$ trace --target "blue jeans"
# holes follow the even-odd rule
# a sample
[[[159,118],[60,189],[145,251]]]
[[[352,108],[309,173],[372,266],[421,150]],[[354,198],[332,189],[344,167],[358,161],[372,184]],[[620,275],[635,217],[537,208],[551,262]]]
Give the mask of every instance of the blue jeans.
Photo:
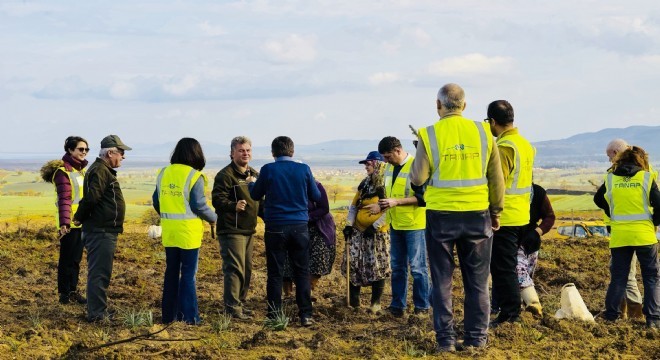
[[[636,254],[640,265],[644,287],[643,302],[643,312],[646,317],[647,322],[660,320],[660,266],[658,260],[658,243],[653,245],[643,246],[631,246],[611,248],[611,262],[610,266],[611,280],[606,294],[605,305],[605,312],[604,317],[608,320],[616,320],[620,315],[620,305],[626,293],[626,284],[630,270],[632,255]]]
[[[309,264],[309,236],[307,222],[302,224],[272,225],[266,224],[265,235],[267,275],[267,283],[266,288],[268,307],[268,316],[271,317],[282,308],[282,293],[284,264],[287,254],[293,275],[293,280],[296,286],[296,302],[298,306],[300,319],[312,317],[312,309]]]
[[[166,268],[164,282],[162,304],[162,321],[166,324],[175,321],[183,321],[189,324],[198,324],[200,321],[196,291],[196,275],[198,263],[199,248],[187,250],[175,247],[166,247]]]
[[[481,346],[486,345],[489,320],[489,303],[488,282],[493,236],[489,211],[471,212],[456,212],[436,211],[427,209],[426,243],[431,271],[432,284],[433,322],[437,342],[440,347],[456,345],[456,332],[454,328],[452,297],[452,277],[456,265],[454,261],[454,247],[456,248],[462,276],[465,295],[464,304],[464,345]]]
[[[430,308],[430,297],[429,276],[427,266],[427,256],[426,249],[425,230],[400,230],[390,229],[390,261],[392,273],[391,283],[392,291],[392,299],[390,307],[400,309],[406,309],[408,282],[408,267],[410,264],[410,269],[413,279],[413,302],[416,309],[425,310]]]

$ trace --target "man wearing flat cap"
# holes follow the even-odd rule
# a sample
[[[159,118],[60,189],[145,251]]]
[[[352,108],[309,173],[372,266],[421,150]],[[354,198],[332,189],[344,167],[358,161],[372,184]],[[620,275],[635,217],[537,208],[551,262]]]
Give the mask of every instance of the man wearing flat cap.
[[[107,307],[107,289],[109,285],[113,266],[113,261],[118,234],[122,233],[125,213],[125,204],[120,186],[118,182],[116,168],[120,167],[126,150],[132,150],[116,135],[109,135],[102,139],[99,156],[88,170],[83,185],[83,197],[75,214],[73,220],[76,225],[82,224],[82,236],[87,252],[88,273],[87,288],[87,321],[94,322],[104,320],[110,317]]]

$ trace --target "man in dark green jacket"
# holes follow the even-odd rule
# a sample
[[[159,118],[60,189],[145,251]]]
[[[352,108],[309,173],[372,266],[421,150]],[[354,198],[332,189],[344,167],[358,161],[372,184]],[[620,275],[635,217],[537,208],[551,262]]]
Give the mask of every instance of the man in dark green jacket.
[[[119,168],[124,157],[124,151],[132,149],[123,143],[117,135],[109,135],[102,140],[100,155],[87,171],[83,186],[83,197],[75,214],[73,220],[76,225],[82,224],[82,236],[87,252],[88,273],[87,290],[87,321],[92,322],[103,320],[110,316],[107,307],[107,291],[110,281],[118,234],[123,232],[123,225],[125,213],[125,204],[120,186],[114,169]]]
[[[252,268],[253,236],[256,231],[257,217],[260,203],[251,199],[248,188],[248,183],[254,181],[258,175],[257,171],[248,165],[251,158],[251,140],[241,135],[232,139],[230,151],[231,163],[217,173],[212,192],[212,203],[218,216],[217,230],[223,264],[224,286],[223,296],[226,312],[235,318],[245,320],[250,318],[251,311],[244,306],[250,284]]]

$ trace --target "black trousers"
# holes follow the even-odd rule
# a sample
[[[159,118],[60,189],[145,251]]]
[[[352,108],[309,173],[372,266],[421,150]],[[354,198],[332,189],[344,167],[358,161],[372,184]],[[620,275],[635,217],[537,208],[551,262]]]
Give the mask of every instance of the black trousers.
[[[84,244],[81,235],[81,229],[71,229],[69,233],[65,235],[60,239],[60,243],[57,280],[58,284],[58,294],[67,294],[77,290],[79,278],[80,266]]]
[[[309,265],[309,236],[307,223],[300,224],[280,225],[266,225],[265,236],[267,267],[267,296],[269,316],[273,316],[275,312],[280,310],[282,306],[282,301],[281,297],[282,291],[284,265],[287,254],[293,275],[293,280],[296,286],[296,301],[301,319],[311,317],[312,313],[311,291]]]
[[[524,226],[502,226],[499,230],[495,231],[492,248],[492,255],[490,267],[492,278],[493,295],[500,308],[500,314],[498,317],[504,319],[519,316],[521,311],[521,298],[516,269],[517,261],[517,253],[519,245],[519,240],[523,234]]]

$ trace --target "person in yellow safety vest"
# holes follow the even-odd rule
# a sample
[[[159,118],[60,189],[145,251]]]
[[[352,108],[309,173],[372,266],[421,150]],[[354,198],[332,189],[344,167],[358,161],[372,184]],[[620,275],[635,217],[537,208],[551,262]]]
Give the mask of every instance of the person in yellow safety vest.
[[[632,254],[637,256],[641,268],[644,287],[643,310],[648,328],[660,328],[660,264],[658,260],[658,241],[655,235],[655,228],[660,222],[660,192],[653,175],[649,170],[648,155],[643,149],[634,146],[618,154],[614,160],[613,169],[605,175],[604,183],[594,195],[594,203],[603,210],[610,219],[611,233],[609,243],[611,254],[610,274],[611,278],[606,295],[604,318],[609,321],[614,321],[622,315],[620,305],[625,295],[627,278],[630,271]]]
[[[415,186],[410,183],[410,171],[414,158],[405,151],[397,137],[387,136],[380,141],[378,147],[379,152],[387,163],[385,170],[385,184],[386,198],[380,199],[377,204],[368,205],[374,209],[373,213],[387,212],[387,222],[390,226],[390,253],[392,298],[388,311],[395,317],[402,317],[407,306],[408,270],[409,266],[413,281],[413,301],[415,314],[428,314],[430,306],[430,289],[425,238],[426,218],[424,195],[424,186]]]
[[[166,254],[166,266],[162,302],[162,323],[167,324],[177,320],[192,324],[198,324],[200,320],[197,302],[196,287],[196,276],[199,250],[204,232],[203,219],[214,226],[217,219],[215,212],[208,206],[205,195],[206,186],[208,182],[202,171],[205,166],[205,158],[200,143],[192,138],[182,138],[177,144],[171,156],[171,164],[160,171],[157,180],[157,186],[152,198],[154,207],[161,217],[162,241]]]
[[[622,316],[624,318],[640,318],[643,316],[642,307],[643,298],[638,287],[636,276],[637,270],[637,257],[633,254],[631,262],[630,272],[628,276],[628,280],[626,286],[626,295],[621,304]],[[631,147],[625,140],[617,138],[609,142],[606,148],[606,154],[611,164],[613,164],[616,156]],[[608,232],[610,229],[609,224],[610,220],[608,216],[604,214],[604,221],[608,228]],[[611,172],[613,169],[613,165],[606,171]]]
[[[84,245],[80,226],[73,223],[72,218],[83,195],[83,184],[85,173],[84,169],[89,162],[85,159],[89,151],[88,142],[84,138],[77,136],[69,136],[65,141],[64,147],[65,153],[61,160],[50,161],[42,167],[41,172],[44,181],[52,183],[55,187],[55,194],[57,211],[55,215],[60,243],[58,266],[57,283],[60,303],[67,304],[73,301],[80,304],[85,304],[88,300],[78,292],[77,287],[79,280],[80,265]]]
[[[448,84],[439,89],[436,104],[440,120],[430,126],[419,130],[419,141],[410,176],[412,185],[421,186],[429,181],[424,196],[426,204],[426,243],[432,282],[433,321],[437,342],[436,353],[456,351],[456,332],[454,328],[452,301],[452,278],[454,267],[454,244],[457,251],[465,292],[464,347],[483,347],[487,344],[489,313],[488,278],[490,265],[493,229],[499,229],[499,214],[503,208],[504,184],[498,150],[488,133],[487,124],[470,120],[461,116],[466,105],[464,90],[456,84]]]
[[[505,192],[504,205],[500,220],[501,227],[494,234],[491,264],[491,269],[493,293],[500,308],[500,312],[495,320],[490,323],[494,327],[504,322],[519,322],[522,302],[516,269],[519,244],[530,218],[529,208],[532,184],[532,172],[535,154],[535,150],[527,140],[519,134],[518,129],[513,125],[514,119],[514,109],[507,100],[498,100],[490,103],[487,110],[487,117],[484,121],[489,123],[491,132],[497,139],[497,144],[501,161],[502,170],[506,186]],[[526,303],[539,298],[534,290],[525,294],[533,299],[527,299]]]

